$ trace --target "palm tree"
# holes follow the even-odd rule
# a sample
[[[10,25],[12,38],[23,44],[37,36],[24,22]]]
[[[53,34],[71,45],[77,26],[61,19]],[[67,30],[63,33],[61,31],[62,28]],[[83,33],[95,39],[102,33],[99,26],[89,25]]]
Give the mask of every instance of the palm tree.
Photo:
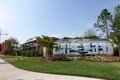
[[[43,56],[46,57],[47,57],[47,56],[52,54],[53,44],[54,46],[53,38],[51,37],[46,36],[42,35],[42,37],[36,37],[36,42],[41,45],[39,46],[43,46],[41,47],[43,51]]]

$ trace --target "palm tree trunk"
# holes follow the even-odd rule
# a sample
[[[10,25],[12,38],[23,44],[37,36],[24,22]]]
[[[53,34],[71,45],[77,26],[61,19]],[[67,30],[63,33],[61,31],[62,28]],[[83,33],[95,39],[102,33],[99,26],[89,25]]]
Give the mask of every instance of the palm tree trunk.
[[[47,57],[46,48],[47,47],[43,47],[43,57]]]

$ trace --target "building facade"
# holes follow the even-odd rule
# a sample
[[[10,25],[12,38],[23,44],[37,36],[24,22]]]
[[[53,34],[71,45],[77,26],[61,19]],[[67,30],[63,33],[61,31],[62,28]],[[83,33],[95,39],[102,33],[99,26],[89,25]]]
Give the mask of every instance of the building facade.
[[[10,54],[10,52],[7,48],[7,41],[6,40],[1,44],[2,46],[1,45],[2,49],[1,54],[4,55]]]
[[[22,44],[20,47],[22,51],[33,50],[39,50],[39,44],[36,43],[36,39],[32,40],[30,40]]]

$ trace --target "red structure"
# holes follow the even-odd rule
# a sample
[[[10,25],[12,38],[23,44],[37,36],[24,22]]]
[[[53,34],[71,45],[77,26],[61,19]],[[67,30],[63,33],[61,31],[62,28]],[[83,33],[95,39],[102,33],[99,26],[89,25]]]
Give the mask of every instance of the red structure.
[[[2,43],[2,55],[6,55],[11,53],[9,52],[11,51],[7,50],[7,45],[6,41]]]

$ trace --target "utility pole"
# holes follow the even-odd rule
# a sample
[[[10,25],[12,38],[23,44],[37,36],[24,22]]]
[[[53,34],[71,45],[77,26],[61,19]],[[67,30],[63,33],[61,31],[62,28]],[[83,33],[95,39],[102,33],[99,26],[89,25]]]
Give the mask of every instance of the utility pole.
[[[0,31],[0,39],[1,41],[1,36],[3,35],[7,35],[9,34],[2,33],[1,28]]]

